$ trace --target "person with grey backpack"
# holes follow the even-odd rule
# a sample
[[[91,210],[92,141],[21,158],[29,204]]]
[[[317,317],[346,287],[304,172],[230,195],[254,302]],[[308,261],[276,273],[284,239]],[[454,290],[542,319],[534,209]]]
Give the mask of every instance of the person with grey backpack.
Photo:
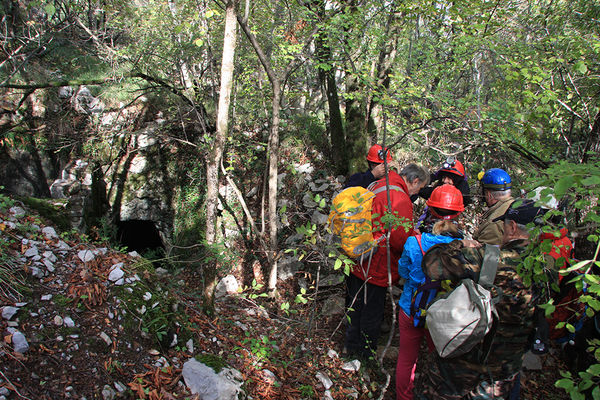
[[[415,383],[415,399],[518,399],[519,377],[523,357],[529,346],[530,336],[534,328],[534,311],[536,302],[532,287],[525,285],[516,268],[529,241],[529,223],[543,223],[540,218],[546,210],[535,206],[532,201],[517,202],[496,220],[504,223],[504,232],[500,248],[490,245],[480,248],[467,248],[459,241],[433,246],[423,258],[422,269],[429,279],[441,281],[442,295],[427,308],[427,325],[437,350],[426,355],[424,362],[417,366],[418,377]]]

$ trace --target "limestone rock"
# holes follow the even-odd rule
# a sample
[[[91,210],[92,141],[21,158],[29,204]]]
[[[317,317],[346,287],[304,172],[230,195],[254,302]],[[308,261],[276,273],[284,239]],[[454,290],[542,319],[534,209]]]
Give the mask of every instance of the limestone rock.
[[[209,367],[201,363],[194,359],[190,359],[183,365],[182,375],[187,386],[193,394],[198,394],[201,399],[206,400],[237,400],[240,392],[242,383],[241,379],[237,379],[241,374],[234,370],[224,369],[218,374]]]

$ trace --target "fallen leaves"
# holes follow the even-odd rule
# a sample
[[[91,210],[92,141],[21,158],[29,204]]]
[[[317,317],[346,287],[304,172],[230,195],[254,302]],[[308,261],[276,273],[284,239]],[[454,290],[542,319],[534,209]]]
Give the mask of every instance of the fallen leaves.
[[[102,305],[107,298],[106,287],[100,283],[90,283],[92,284],[80,285],[75,285],[69,286],[68,291],[68,296],[74,299],[76,303],[80,301],[89,309],[91,310],[93,306],[97,306]]]
[[[146,364],[145,367],[151,369],[144,373],[136,374],[133,381],[127,385],[135,392],[139,399],[147,400],[169,400],[174,398],[169,392],[177,383],[181,377],[181,370],[171,366],[162,368],[153,368]]]

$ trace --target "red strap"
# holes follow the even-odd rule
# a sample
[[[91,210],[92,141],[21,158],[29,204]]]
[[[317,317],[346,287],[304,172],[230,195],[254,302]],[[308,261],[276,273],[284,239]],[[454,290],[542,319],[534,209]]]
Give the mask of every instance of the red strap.
[[[424,252],[422,247],[421,240],[421,234],[417,234],[419,235],[415,235],[415,237],[418,243],[420,248],[423,255],[425,254],[425,250]]]

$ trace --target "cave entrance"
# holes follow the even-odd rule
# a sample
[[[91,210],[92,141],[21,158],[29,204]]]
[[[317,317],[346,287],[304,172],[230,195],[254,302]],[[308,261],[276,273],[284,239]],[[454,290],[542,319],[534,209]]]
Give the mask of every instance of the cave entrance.
[[[153,221],[149,220],[127,220],[118,222],[117,227],[117,239],[123,246],[127,246],[128,251],[137,251],[141,256],[151,252],[156,256],[160,256],[163,254],[164,246],[158,229]]]

